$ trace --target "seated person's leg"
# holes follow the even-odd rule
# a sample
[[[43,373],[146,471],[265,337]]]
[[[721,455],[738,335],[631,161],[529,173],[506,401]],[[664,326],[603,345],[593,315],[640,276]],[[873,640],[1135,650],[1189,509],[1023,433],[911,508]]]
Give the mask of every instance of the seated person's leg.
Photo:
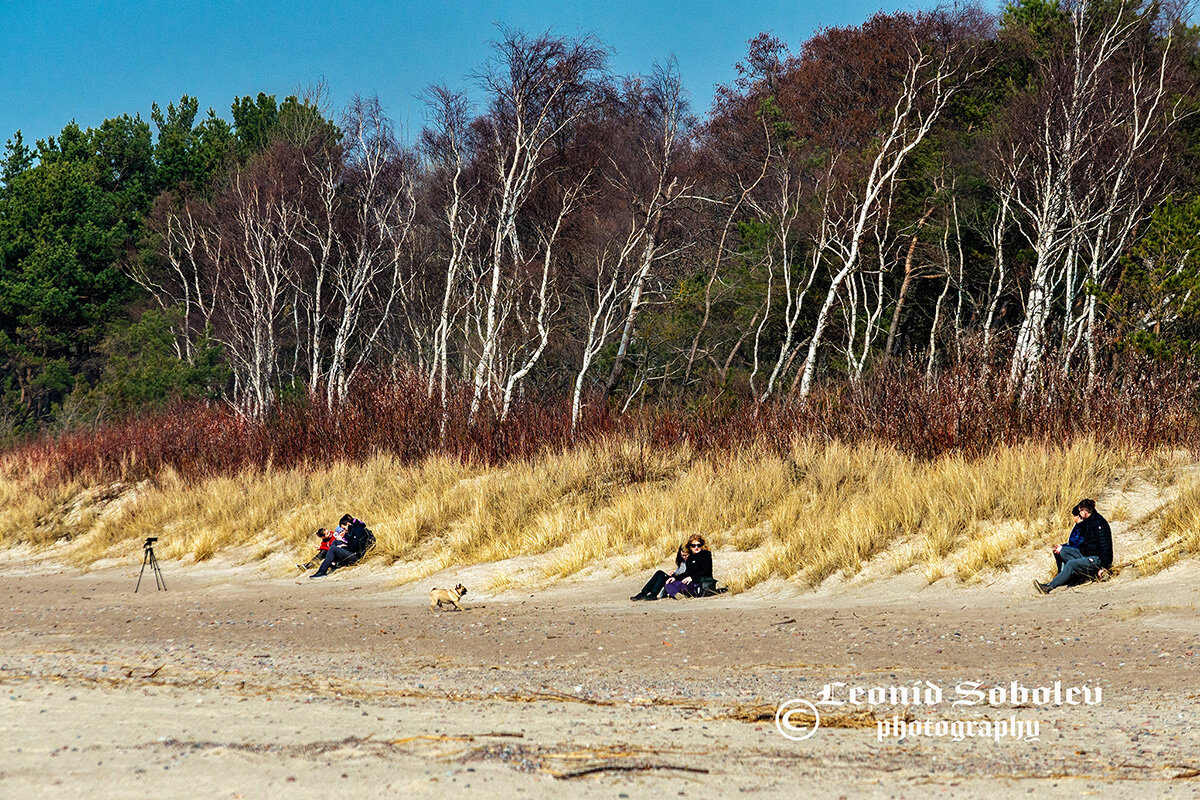
[[[347,548],[338,547],[330,549],[336,551],[334,560],[330,569],[334,569],[351,564],[357,560],[357,555],[352,551]]]
[[[667,574],[660,570],[655,572],[639,593],[633,597],[655,598],[660,594],[668,578]]]
[[[671,598],[679,596],[696,596],[698,585],[695,583],[685,583],[681,580],[672,579],[667,582],[664,588],[666,595]]]
[[[314,577],[324,576],[330,569],[345,563],[346,557],[353,558],[353,554],[348,550],[338,547],[331,546],[326,552],[322,562]]]
[[[1073,577],[1081,582],[1085,582],[1095,578],[1100,568],[1100,562],[1098,557],[1091,556],[1076,560],[1074,570]]]
[[[333,551],[331,549],[325,551],[324,556],[317,570],[312,577],[324,576],[328,571],[333,559]]]
[[[1057,558],[1060,562],[1060,570],[1061,568],[1061,563],[1066,563],[1066,562],[1084,557],[1078,549],[1064,544],[1057,555],[1056,553]]]
[[[1083,558],[1083,554],[1076,548],[1064,544],[1055,555],[1056,565],[1056,578],[1061,574],[1066,564],[1071,561]],[[1064,583],[1059,585],[1070,585],[1076,581],[1073,575],[1068,574],[1064,579]]]
[[[1094,575],[1098,568],[1098,561],[1093,557],[1078,557],[1065,562],[1062,568],[1052,581],[1047,585],[1047,589],[1055,589],[1076,580],[1088,578]]]

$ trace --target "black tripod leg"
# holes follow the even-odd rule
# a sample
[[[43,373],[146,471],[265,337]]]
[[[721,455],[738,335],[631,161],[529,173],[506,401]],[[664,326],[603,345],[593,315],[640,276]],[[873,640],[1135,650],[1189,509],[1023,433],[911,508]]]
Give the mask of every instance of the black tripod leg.
[[[150,552],[148,550],[144,555],[143,563],[135,589],[136,594],[140,586],[140,582],[146,566],[151,556]]]
[[[152,567],[156,580],[156,588],[163,590],[166,590],[165,582],[155,554],[151,550],[150,557]]]

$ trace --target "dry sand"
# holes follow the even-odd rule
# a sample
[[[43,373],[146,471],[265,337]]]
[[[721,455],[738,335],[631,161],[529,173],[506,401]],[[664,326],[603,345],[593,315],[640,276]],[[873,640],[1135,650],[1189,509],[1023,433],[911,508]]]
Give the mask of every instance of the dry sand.
[[[972,587],[907,575],[831,584],[816,593],[778,582],[735,597],[631,604],[641,579],[597,576],[537,593],[467,594],[467,612],[429,612],[427,588],[481,576],[446,574],[400,588],[389,571],[363,564],[321,580],[298,579],[282,565],[164,564],[167,592],[145,580],[133,594],[140,560],[83,573],[11,550],[0,567],[0,726],[6,755],[0,764],[1,797],[540,797],[568,793],[589,797],[973,797],[1038,796],[1195,797],[1200,789],[1200,594],[1193,560],[1146,579],[1130,575],[1041,597],[1029,584],[1047,565],[1024,563]],[[907,685],[920,679],[951,688],[961,681],[1102,687],[1103,703],[1088,707],[909,707],[913,720],[1037,720],[1039,741],[910,737],[877,741],[877,728],[821,728],[807,741],[790,741],[778,733],[769,711],[786,698],[812,698],[828,682],[865,686]],[[905,710],[883,705],[872,712],[886,719]],[[755,703],[766,708],[765,719],[745,721]]]

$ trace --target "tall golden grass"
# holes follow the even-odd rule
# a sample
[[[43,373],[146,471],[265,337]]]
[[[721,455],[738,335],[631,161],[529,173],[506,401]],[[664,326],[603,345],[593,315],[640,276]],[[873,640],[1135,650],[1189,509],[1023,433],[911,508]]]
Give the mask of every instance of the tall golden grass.
[[[85,567],[105,558],[135,553],[143,537],[160,536],[160,557],[201,561],[219,553],[250,561],[278,553],[307,557],[316,544],[311,532],[348,511],[368,521],[378,538],[372,559],[387,565],[401,563],[398,575],[414,579],[452,565],[469,565],[542,554],[532,577],[494,576],[495,588],[510,588],[525,579],[552,583],[599,564],[626,574],[660,563],[691,533],[704,534],[714,551],[744,551],[735,568],[719,574],[736,592],[776,576],[815,585],[836,574],[853,576],[871,562],[893,572],[920,568],[931,582],[949,574],[963,580],[1008,566],[1017,550],[1067,525],[1069,507],[1079,498],[1098,494],[1130,456],[1085,440],[1062,446],[1031,444],[999,448],[984,456],[950,455],[923,461],[890,447],[796,439],[784,452],[759,449],[697,455],[686,447],[650,448],[623,437],[605,440],[565,452],[488,467],[436,455],[412,467],[384,454],[357,464],[308,465],[289,469],[247,470],[230,477],[184,480],[168,469],[136,486],[60,483],[10,462],[0,478],[0,544],[57,545],[62,558]],[[1200,486],[1184,493],[1200,520]]]
[[[1181,557],[1189,555],[1200,555],[1200,480],[1192,480],[1184,485],[1175,501],[1162,515],[1159,531],[1160,545],[1134,562],[1142,574],[1152,574],[1175,564]]]

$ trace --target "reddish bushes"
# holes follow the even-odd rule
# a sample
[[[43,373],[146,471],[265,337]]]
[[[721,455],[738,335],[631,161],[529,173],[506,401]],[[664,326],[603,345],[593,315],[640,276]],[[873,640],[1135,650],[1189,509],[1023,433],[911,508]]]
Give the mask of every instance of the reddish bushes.
[[[409,375],[396,380],[361,379],[346,401],[330,410],[321,400],[294,399],[281,402],[265,420],[252,420],[223,405],[178,405],[159,415],[128,420],[92,431],[39,440],[16,448],[15,454],[42,464],[62,476],[145,477],[169,466],[185,477],[232,473],[246,469],[289,468],[308,462],[359,460],[383,452],[412,463],[436,452],[492,464],[534,455],[613,434],[637,437],[651,447],[672,447],[686,443],[701,453],[756,444],[782,450],[798,435],[846,441],[879,441],[926,459],[955,450],[976,455],[997,446],[1032,440],[1062,442],[1086,435],[1112,445],[1146,449],[1200,446],[1200,379],[1190,364],[1165,365],[1129,357],[1117,362],[1095,390],[1088,392],[1082,382],[1055,376],[1022,401],[1009,388],[1004,370],[956,367],[927,381],[919,364],[903,363],[878,371],[863,382],[834,384],[818,389],[807,403],[780,401],[756,408],[751,401],[702,402],[683,408],[663,402],[621,415],[593,401],[573,435],[570,429],[570,408],[566,398],[534,398],[517,403],[504,423],[486,414],[467,424],[468,393],[459,390],[443,413],[439,401],[427,397],[422,379]]]

